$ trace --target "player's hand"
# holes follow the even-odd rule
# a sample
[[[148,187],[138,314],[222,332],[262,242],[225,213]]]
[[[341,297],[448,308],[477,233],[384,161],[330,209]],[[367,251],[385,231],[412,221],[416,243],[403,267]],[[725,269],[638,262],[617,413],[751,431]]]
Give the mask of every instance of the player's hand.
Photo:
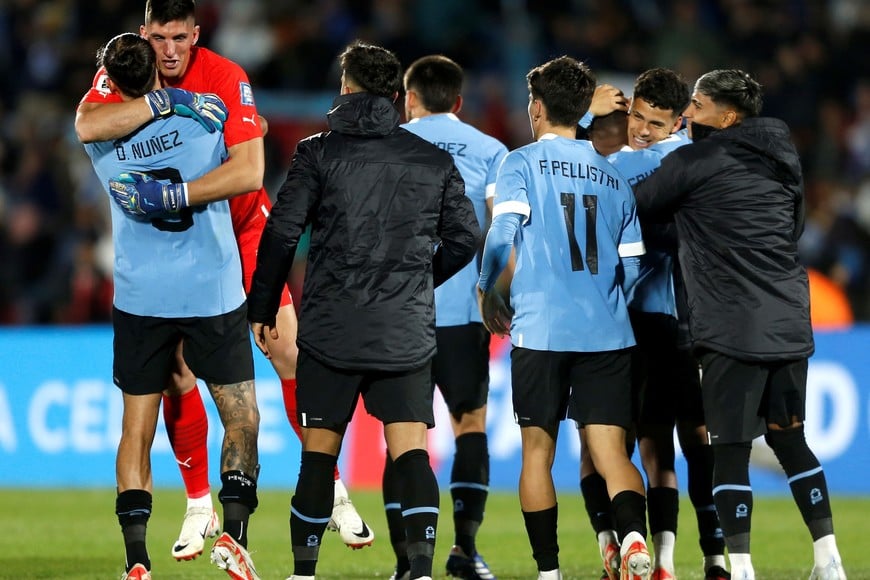
[[[274,341],[278,341],[279,335],[274,319],[271,323],[251,322],[251,328],[255,344],[268,360],[272,358],[268,347],[267,337]]]
[[[196,120],[204,129],[210,133],[223,130],[223,125],[228,116],[228,111],[224,103],[215,93],[197,93],[171,87],[148,92],[145,97],[151,109],[153,118],[164,117],[174,114]]]
[[[484,292],[479,286],[477,289],[479,307],[485,328],[491,333],[501,336],[509,334],[512,319],[514,311],[509,305],[505,304],[501,294],[494,288]]]
[[[604,116],[618,110],[627,111],[629,102],[621,90],[609,84],[603,84],[597,86],[593,94],[592,100],[588,110],[596,117]]]
[[[110,195],[126,214],[136,217],[145,217],[159,213],[173,213],[188,206],[188,200],[187,187],[185,183],[164,184],[143,173],[130,171],[109,180]]]

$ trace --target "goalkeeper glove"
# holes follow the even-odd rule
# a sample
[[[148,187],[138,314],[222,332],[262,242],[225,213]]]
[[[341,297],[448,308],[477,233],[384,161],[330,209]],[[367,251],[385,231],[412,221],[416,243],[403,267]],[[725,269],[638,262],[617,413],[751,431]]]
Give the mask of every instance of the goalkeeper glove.
[[[153,118],[161,118],[174,114],[195,120],[209,133],[222,130],[228,115],[227,109],[223,101],[214,93],[196,93],[181,89],[173,88],[166,88],[152,91],[146,94],[145,98],[151,110]]]
[[[188,206],[188,192],[186,183],[176,183],[164,184],[151,178],[146,174],[130,171],[109,180],[110,195],[126,214],[136,217],[148,217],[154,214],[163,213],[175,213]]]

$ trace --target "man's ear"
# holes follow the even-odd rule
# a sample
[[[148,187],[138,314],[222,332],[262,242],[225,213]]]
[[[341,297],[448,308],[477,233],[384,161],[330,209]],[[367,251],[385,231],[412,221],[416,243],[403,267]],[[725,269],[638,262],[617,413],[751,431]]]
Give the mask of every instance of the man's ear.
[[[683,118],[682,115],[677,115],[677,116],[673,125],[670,132],[673,133],[679,131],[682,127],[683,122]]]
[[[192,41],[192,45],[196,45],[200,36],[200,27],[199,25],[195,25],[193,29]]]
[[[456,101],[455,102],[451,110],[452,113],[457,114],[459,113],[462,107],[463,103],[463,99],[461,95],[457,95]]]
[[[733,125],[737,124],[740,120],[740,118],[736,111],[729,109],[724,111],[720,118],[720,128],[724,129]]]

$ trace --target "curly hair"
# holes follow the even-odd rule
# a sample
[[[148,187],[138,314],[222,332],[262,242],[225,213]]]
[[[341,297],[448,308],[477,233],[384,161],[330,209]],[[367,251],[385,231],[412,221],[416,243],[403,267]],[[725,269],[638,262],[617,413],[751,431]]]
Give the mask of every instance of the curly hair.
[[[659,109],[672,111],[674,117],[680,115],[688,107],[691,97],[688,86],[680,75],[674,71],[664,68],[653,68],[642,73],[635,82],[633,90],[633,98],[640,98],[653,107]]]
[[[391,98],[401,89],[402,75],[402,66],[394,53],[382,47],[357,41],[348,46],[339,56],[341,67],[346,77],[361,89],[369,93],[384,97]]]

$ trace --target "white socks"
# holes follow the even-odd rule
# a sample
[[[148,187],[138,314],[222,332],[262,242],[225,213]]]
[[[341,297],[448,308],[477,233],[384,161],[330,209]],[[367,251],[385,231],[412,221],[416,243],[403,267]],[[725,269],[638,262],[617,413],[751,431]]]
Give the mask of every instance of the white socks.
[[[675,533],[671,531],[663,531],[657,533],[653,536],[654,552],[654,565],[655,569],[664,569],[673,574],[674,572],[674,561]]]
[[[755,580],[754,569],[751,562],[751,556],[747,553],[730,553],[729,557],[731,569],[731,576],[732,580]]]
[[[340,478],[334,480],[334,503],[338,503],[338,500],[343,499],[347,500],[349,496],[348,495],[348,491]]]
[[[213,503],[212,498],[210,493],[206,493],[206,494],[198,498],[187,498],[187,509],[194,508],[213,508]]]
[[[841,560],[837,547],[834,534],[830,534],[818,539],[813,542],[814,562],[816,566],[823,567],[827,565],[832,561],[840,562]]]

